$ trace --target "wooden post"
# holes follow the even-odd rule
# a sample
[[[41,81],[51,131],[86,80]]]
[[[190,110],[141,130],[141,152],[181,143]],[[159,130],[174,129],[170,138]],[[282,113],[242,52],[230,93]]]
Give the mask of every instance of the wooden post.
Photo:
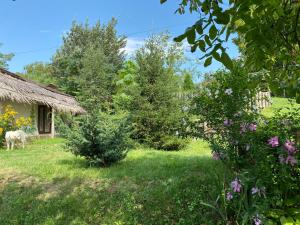
[[[54,138],[55,136],[55,122],[54,124],[55,118],[55,112],[53,107],[52,106],[51,121],[51,138]]]

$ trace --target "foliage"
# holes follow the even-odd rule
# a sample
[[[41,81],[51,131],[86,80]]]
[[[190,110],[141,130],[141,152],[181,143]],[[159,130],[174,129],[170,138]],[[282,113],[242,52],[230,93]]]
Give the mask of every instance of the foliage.
[[[121,160],[125,158],[129,147],[130,142],[129,138],[128,121],[125,115],[119,114],[113,115],[109,115],[102,112],[97,112],[96,110],[92,113],[84,116],[79,120],[77,125],[73,126],[68,136],[68,141],[67,145],[71,152],[77,155],[85,157],[91,164],[99,165],[104,166],[108,166]]]
[[[101,25],[98,21],[95,26],[90,27],[87,21],[85,25],[82,24],[78,24],[74,22],[70,30],[63,39],[63,44],[54,56],[52,61],[52,65],[54,69],[54,76],[58,79],[58,84],[62,89],[68,93],[79,97],[79,99],[88,109],[93,106],[103,103],[103,105],[99,105],[100,108],[103,108],[112,101],[112,96],[115,92],[115,86],[112,81],[117,78],[117,72],[122,68],[125,57],[123,49],[126,44],[125,37],[117,35],[115,28],[117,20],[113,19],[106,25]]]
[[[198,49],[204,53],[203,58],[206,58],[204,65],[206,66],[210,65],[213,59],[222,62],[227,68],[232,69],[233,64],[226,51],[225,45],[231,35],[236,33],[239,35],[236,42],[239,46],[242,53],[250,70],[257,71],[265,68],[271,72],[268,80],[272,89],[276,90],[280,87],[286,89],[290,96],[296,97],[300,102],[300,83],[297,81],[299,77],[299,60],[300,40],[299,31],[300,5],[298,1],[288,0],[260,1],[251,0],[247,1],[237,1],[229,0],[228,4],[220,0],[190,0],[192,1],[182,0],[177,11],[180,14],[184,14],[187,8],[192,12],[200,13],[200,19],[192,26],[187,28],[185,33],[175,38],[175,41],[181,41],[186,38],[191,47],[192,53]],[[166,2],[166,0],[160,2]]]
[[[12,54],[4,54],[0,52],[0,68],[3,68],[7,69],[8,67],[8,66],[7,62],[11,60],[14,56],[14,54],[10,53]],[[1,43],[0,46],[1,48]]]
[[[219,71],[212,75],[205,85],[202,92],[195,100],[196,105],[195,112],[199,114],[202,121],[208,123],[203,136],[210,142],[214,159],[220,160],[231,170],[234,177],[227,177],[224,186],[216,207],[220,207],[220,211],[224,212],[220,217],[224,224],[235,222],[242,224],[260,223],[272,220],[276,223],[280,221],[270,216],[270,212],[278,210],[284,211],[279,217],[284,217],[296,219],[295,214],[289,213],[290,208],[300,207],[296,204],[287,206],[286,203],[292,198],[300,194],[298,183],[300,182],[300,170],[298,165],[299,133],[300,124],[299,107],[280,111],[266,121],[261,115],[255,104],[255,97],[260,88],[260,82],[262,78],[260,73],[249,73],[239,67],[234,67],[232,72]]]
[[[31,130],[32,123],[32,119],[30,117],[26,118],[22,116],[21,117],[17,117],[17,113],[18,114],[15,110],[11,105],[7,105],[3,107],[3,112],[4,113],[0,114],[0,143],[3,144],[4,139],[6,131],[12,131],[16,130],[21,129],[26,131]]]
[[[147,40],[144,46],[135,53],[136,67],[133,72],[134,81],[129,85],[131,89],[124,93],[130,96],[129,101],[130,105],[128,109],[132,116],[132,121],[134,130],[133,137],[140,142],[159,149],[163,149],[163,141],[165,136],[174,136],[179,131],[182,121],[183,114],[180,100],[178,96],[180,87],[178,78],[176,74],[182,58],[182,48],[176,44],[168,44],[169,36],[165,35],[154,36]],[[172,137],[168,142],[176,139]],[[173,146],[177,145],[175,142]]]
[[[41,62],[36,62],[25,66],[24,69],[24,73],[20,75],[30,80],[36,81],[36,82],[47,85],[52,84],[56,84],[56,80],[54,76],[53,77],[54,70],[51,64],[49,64]]]

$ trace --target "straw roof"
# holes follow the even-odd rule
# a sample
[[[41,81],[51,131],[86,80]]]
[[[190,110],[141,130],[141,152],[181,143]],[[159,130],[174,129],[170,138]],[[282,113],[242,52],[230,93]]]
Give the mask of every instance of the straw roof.
[[[22,103],[35,104],[43,104],[52,107],[56,110],[62,112],[68,112],[76,114],[82,114],[86,112],[78,103],[75,98],[71,96],[61,92],[55,89],[53,85],[45,86],[41,85],[10,72],[4,69],[0,68],[0,100],[9,100],[18,102]]]

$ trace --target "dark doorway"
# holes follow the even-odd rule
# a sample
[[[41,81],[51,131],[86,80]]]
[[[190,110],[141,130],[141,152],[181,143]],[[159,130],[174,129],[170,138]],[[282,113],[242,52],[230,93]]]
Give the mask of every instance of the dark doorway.
[[[51,113],[52,109],[50,107],[43,105],[39,105],[38,108],[38,130],[39,134],[47,134],[51,133],[51,129],[52,121],[51,123],[52,118]]]

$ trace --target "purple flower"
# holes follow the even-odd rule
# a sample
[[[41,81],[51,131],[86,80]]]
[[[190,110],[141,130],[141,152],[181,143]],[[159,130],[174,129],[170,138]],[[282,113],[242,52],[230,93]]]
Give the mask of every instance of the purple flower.
[[[237,193],[241,192],[241,187],[242,187],[239,179],[236,178],[235,180],[231,182],[231,187],[234,193],[235,192],[239,192]]]
[[[287,164],[291,164],[289,165],[293,166],[298,163],[297,162],[297,161],[292,155],[288,155],[285,162]]]
[[[251,190],[252,195],[256,194],[260,192],[259,188],[255,187],[254,186]]]
[[[248,127],[249,130],[253,132],[254,131],[256,131],[257,127],[257,125],[253,123],[251,123]]]
[[[240,125],[240,134],[242,134],[246,132],[247,130],[247,125],[244,123]]]
[[[272,146],[274,149],[274,147],[278,147],[279,145],[279,138],[276,136],[273,137],[268,140],[268,144]]]
[[[224,122],[224,126],[229,126],[233,124],[232,120],[228,119],[225,119]]]
[[[220,160],[221,159],[221,155],[217,152],[213,151],[212,154],[212,158],[215,160]]]
[[[286,141],[284,144],[284,148],[288,153],[289,154],[293,155],[295,154],[297,150],[296,151],[295,143],[291,141]]]
[[[262,222],[257,214],[256,216],[253,220],[254,224],[257,225],[261,225],[262,223]]]
[[[229,201],[233,199],[233,194],[231,192],[227,192],[226,197],[227,200]]]
[[[257,194],[259,197],[264,196],[265,198],[265,187],[260,188],[256,187],[253,187],[251,190],[252,195],[253,195]]]

